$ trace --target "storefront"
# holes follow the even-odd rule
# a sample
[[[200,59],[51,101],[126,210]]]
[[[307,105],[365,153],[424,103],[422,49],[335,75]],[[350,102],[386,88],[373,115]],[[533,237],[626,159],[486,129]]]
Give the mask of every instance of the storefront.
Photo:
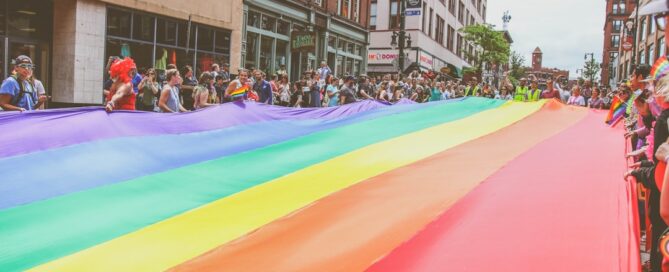
[[[0,76],[4,78],[8,77],[11,73],[12,65],[10,61],[20,55],[26,55],[32,58],[35,65],[34,76],[43,81],[48,90],[50,79],[50,58],[52,34],[53,2],[46,0],[30,0],[14,1],[0,0]]]
[[[107,14],[105,52],[105,61],[109,56],[132,57],[135,61],[139,69],[152,67],[163,72],[168,64],[175,64],[179,69],[187,65],[194,67],[197,74],[210,70],[213,63],[221,64],[230,62],[231,31],[186,21],[118,7],[107,7]]]
[[[289,74],[291,81],[299,79],[305,71],[318,69],[321,61],[326,61],[336,76],[351,75],[357,75],[365,73],[366,61],[367,33],[365,29],[353,26],[346,22],[320,11],[288,2],[267,0],[247,0],[244,5],[245,19],[243,34],[242,57],[243,67],[248,69],[255,68],[259,69],[270,75],[274,74],[284,65]],[[307,46],[294,46],[296,42],[300,42],[310,38],[314,43]]]

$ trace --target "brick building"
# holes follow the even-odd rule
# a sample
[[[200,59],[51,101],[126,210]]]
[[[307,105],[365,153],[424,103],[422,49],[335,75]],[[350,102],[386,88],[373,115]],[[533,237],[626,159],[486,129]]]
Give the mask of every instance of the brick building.
[[[532,67],[525,67],[525,75],[529,80],[532,74],[537,77],[540,86],[545,86],[547,79],[552,78],[557,78],[558,76],[562,76],[564,81],[569,79],[569,70],[562,70],[555,68],[551,68],[543,67],[543,53],[538,46],[532,53]]]
[[[292,80],[297,79],[305,70],[318,68],[321,61],[326,61],[337,76],[348,74],[362,74],[366,72],[367,45],[369,41],[368,34],[370,0],[244,0],[244,10],[242,48],[242,66],[247,68],[256,67],[271,74],[284,64]]]
[[[623,50],[621,45],[619,52],[619,57],[616,63],[618,68],[616,71],[616,81],[627,79],[631,73],[635,63],[652,65],[658,58],[666,54],[666,45],[664,41],[664,31],[658,31],[655,21],[653,16],[640,16],[631,33],[635,34],[631,40],[635,40],[636,50],[631,50],[627,51]],[[621,31],[621,41],[631,32],[624,27]],[[635,13],[636,10],[632,10],[627,21],[635,22],[636,18]],[[650,0],[641,0],[640,6],[647,4]]]
[[[602,85],[614,86],[615,84],[618,72],[618,66],[616,65],[623,40],[625,24],[635,8],[636,2],[635,0],[606,0],[606,17],[603,29],[604,33],[604,37],[602,57],[601,81]]]

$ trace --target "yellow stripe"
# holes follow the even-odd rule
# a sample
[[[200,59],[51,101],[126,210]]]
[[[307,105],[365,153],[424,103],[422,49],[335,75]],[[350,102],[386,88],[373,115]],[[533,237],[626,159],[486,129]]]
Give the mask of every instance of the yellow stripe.
[[[239,237],[330,194],[377,175],[420,160],[460,144],[496,131],[522,119],[538,110],[543,102],[519,103],[510,102],[498,108],[483,112],[463,119],[429,128],[362,148],[271,181],[160,222],[145,228],[63,258],[35,267],[32,271],[151,271],[164,270],[196,257],[209,250]]]

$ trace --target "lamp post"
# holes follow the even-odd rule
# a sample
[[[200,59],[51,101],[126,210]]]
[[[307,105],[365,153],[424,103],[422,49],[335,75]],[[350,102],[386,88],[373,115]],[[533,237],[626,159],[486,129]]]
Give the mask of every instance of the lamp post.
[[[406,12],[406,0],[399,0],[400,23],[399,27],[399,31],[393,31],[391,42],[391,46],[393,50],[397,47],[399,48],[398,65],[398,73],[401,76],[404,69],[404,65],[406,60],[406,57],[404,53],[405,48],[411,48],[411,36],[406,34],[405,28]]]

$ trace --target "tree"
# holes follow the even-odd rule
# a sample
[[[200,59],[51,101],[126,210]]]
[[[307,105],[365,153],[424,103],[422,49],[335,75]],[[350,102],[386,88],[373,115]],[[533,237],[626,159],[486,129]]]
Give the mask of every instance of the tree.
[[[493,29],[491,25],[485,24],[477,24],[461,28],[459,31],[464,34],[463,39],[474,46],[476,52],[470,52],[465,49],[465,53],[468,59],[472,60],[477,72],[482,72],[483,64],[496,64],[509,63],[510,46],[504,37],[503,33]]]
[[[519,79],[523,77],[525,73],[524,62],[525,64],[525,58],[520,54],[514,51],[511,53],[510,60],[510,69],[509,74],[512,78]]]
[[[589,79],[591,83],[593,83],[598,79],[597,75],[599,74],[601,67],[600,68],[600,63],[596,62],[593,57],[591,60],[585,62],[583,73],[584,78]]]

